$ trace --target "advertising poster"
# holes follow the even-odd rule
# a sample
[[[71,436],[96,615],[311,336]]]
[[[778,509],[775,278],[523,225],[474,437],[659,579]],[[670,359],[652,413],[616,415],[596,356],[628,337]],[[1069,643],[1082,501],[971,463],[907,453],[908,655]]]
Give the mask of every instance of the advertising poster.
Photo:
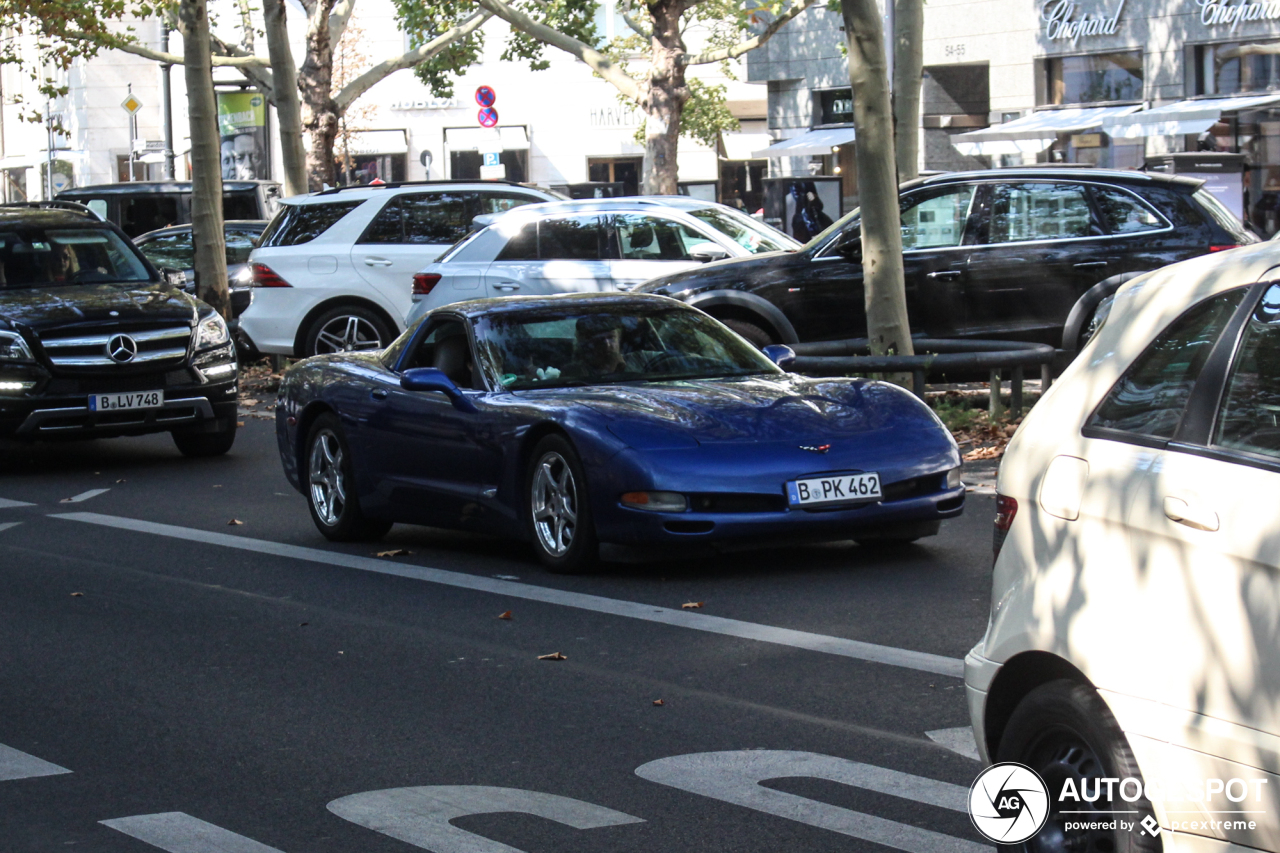
[[[267,149],[266,116],[265,100],[261,94],[254,92],[217,93],[219,129],[221,141],[222,176],[224,180],[252,180],[269,178],[269,159]]]

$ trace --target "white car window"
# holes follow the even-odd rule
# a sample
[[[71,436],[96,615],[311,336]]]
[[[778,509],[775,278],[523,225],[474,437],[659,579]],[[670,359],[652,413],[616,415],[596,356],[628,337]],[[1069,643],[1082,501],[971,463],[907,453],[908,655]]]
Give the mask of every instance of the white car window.
[[[1227,391],[1219,414],[1214,441],[1218,446],[1280,457],[1280,285],[1272,285],[1266,292],[1246,327],[1227,386]]]
[[[615,228],[618,237],[620,257],[624,260],[650,260],[683,261],[690,260],[690,249],[696,245],[711,242],[707,237],[678,222],[644,214],[620,214],[614,217]]]
[[[1130,367],[1101,404],[1088,423],[1089,427],[1121,431],[1163,439],[1171,439],[1174,435],[1198,377],[1215,343],[1244,296],[1245,289],[1237,289],[1206,300],[1185,313],[1165,330]]]

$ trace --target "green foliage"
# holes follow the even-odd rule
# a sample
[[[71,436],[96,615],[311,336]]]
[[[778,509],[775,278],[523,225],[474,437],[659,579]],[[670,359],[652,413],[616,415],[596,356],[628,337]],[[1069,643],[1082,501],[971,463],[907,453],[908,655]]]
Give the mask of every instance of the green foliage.
[[[397,15],[412,47],[416,48],[438,37],[462,21],[476,10],[475,4],[462,0],[445,0],[441,2],[424,3],[417,0],[394,0]],[[483,32],[478,30],[467,38],[453,42],[426,62],[414,68],[415,75],[438,97],[448,98],[453,96],[453,82],[467,67],[479,60],[484,46]]]
[[[680,133],[681,137],[698,141],[712,148],[716,148],[721,132],[737,132],[741,125],[729,110],[725,96],[727,90],[724,84],[709,84],[697,78],[690,77],[686,79],[690,95],[686,102],[681,116]],[[639,144],[643,144],[645,139],[645,122],[638,127],[634,139]],[[634,106],[634,102],[620,96],[619,101]]]

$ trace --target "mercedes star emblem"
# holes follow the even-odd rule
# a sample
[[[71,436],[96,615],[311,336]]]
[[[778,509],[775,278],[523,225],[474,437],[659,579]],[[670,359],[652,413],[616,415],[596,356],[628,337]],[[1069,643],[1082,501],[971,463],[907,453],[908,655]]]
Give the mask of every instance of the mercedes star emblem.
[[[136,356],[138,352],[138,345],[133,338],[125,334],[117,334],[110,338],[106,346],[106,353],[115,363],[124,364],[131,362]]]

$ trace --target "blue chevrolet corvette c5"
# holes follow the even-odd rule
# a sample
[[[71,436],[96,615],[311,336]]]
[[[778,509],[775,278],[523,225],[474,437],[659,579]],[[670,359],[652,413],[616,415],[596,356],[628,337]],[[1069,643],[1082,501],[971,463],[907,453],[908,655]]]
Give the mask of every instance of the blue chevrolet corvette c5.
[[[895,385],[860,379],[809,379],[785,372],[787,348],[771,348],[769,358],[705,313],[668,298],[635,293],[481,299],[438,308],[382,351],[315,356],[290,367],[281,382],[276,411],[279,448],[286,476],[306,497],[320,533],[333,540],[378,538],[396,522],[489,532],[526,539],[551,571],[583,571],[598,555],[600,545],[647,549],[665,545],[686,553],[703,545],[724,548],[819,540],[906,542],[937,533],[940,520],[961,514],[964,502],[958,449],[949,432],[923,403]]]

